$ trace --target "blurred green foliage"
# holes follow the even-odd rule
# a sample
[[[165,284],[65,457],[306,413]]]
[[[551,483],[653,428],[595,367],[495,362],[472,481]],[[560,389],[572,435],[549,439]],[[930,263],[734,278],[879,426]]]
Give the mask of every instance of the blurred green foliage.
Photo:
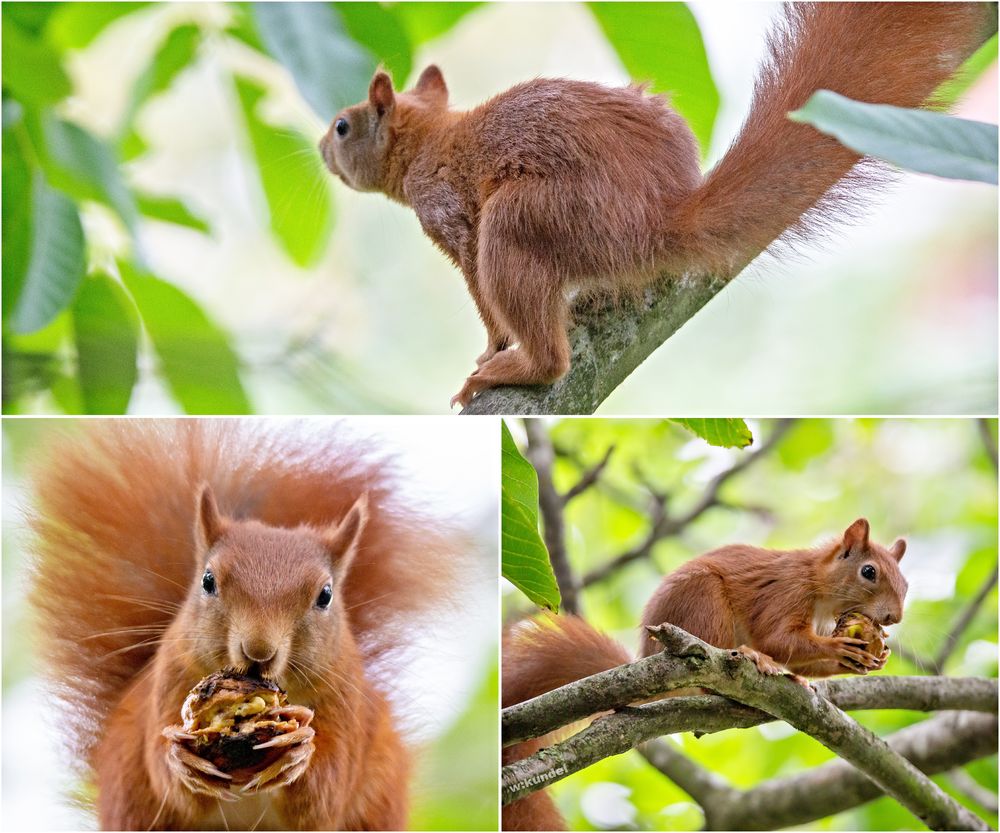
[[[997,476],[976,420],[833,420],[811,419],[796,422],[774,447],[723,485],[717,504],[676,535],[659,540],[648,560],[635,561],[582,591],[581,614],[635,651],[641,611],[662,575],[697,555],[728,543],[742,542],[774,548],[802,547],[837,536],[858,516],[869,518],[874,539],[889,544],[900,535],[909,541],[902,568],[911,583],[902,623],[890,629],[893,638],[912,658],[894,652],[882,674],[899,675],[932,673],[926,668],[962,611],[988,579],[997,562]],[[668,420],[565,419],[548,423],[556,454],[554,478],[557,491],[565,492],[613,446],[614,451],[597,484],[569,502],[565,513],[567,550],[572,565],[581,576],[641,543],[649,532],[652,494],[665,495],[669,514],[675,518],[697,503],[711,478],[760,446],[775,428],[772,420],[751,421],[755,444],[746,450],[714,449]],[[572,829],[696,830],[703,822],[698,806],[635,752],[605,760],[551,788]],[[830,761],[832,754],[816,742],[779,723],[749,730],[734,730],[701,737],[677,736],[685,753],[741,788]],[[993,677],[997,676],[997,590],[994,585],[956,646],[942,673]],[[885,798],[808,826],[820,830],[912,830],[916,820],[892,800]],[[924,718],[923,714],[888,709],[853,716],[882,736]],[[969,764],[966,771],[988,790],[997,791],[996,756]],[[936,781],[995,826],[998,819],[954,790],[945,776]],[[525,609],[525,597],[510,588],[503,598],[506,616]],[[995,449],[996,421],[988,425]]]
[[[167,223],[211,238],[212,225],[174,193],[146,193],[136,184],[132,166],[150,151],[140,125],[143,111],[205,57],[237,45],[287,69],[318,120],[325,122],[342,106],[363,99],[372,72],[380,63],[392,72],[399,87],[411,76],[418,48],[444,35],[480,3],[225,3],[225,23],[208,16],[162,16],[158,44],[137,76],[114,75],[126,103],[117,124],[103,131],[87,128],[71,115],[76,84],[73,60],[117,23],[159,13],[155,3],[3,3],[3,411],[8,414],[55,408],[66,412],[119,413],[127,411],[134,387],[148,373],[156,373],[180,409],[193,413],[245,413],[255,409],[244,383],[248,362],[212,314],[185,291],[152,273],[143,255],[143,232],[148,223]],[[314,265],[328,247],[335,218],[332,189],[312,140],[300,130],[272,122],[261,108],[271,91],[254,79],[232,71],[238,114],[270,218],[270,230],[290,260],[299,267]],[[683,4],[594,4],[587,6],[630,74],[672,94],[675,105],[690,121],[704,149],[708,145],[719,101],[696,20]],[[104,207],[123,234],[124,243],[111,252],[96,243],[88,219],[96,206]],[[368,397],[358,379],[347,385],[322,375],[333,396],[349,401]],[[286,374],[295,385],[295,369]]]

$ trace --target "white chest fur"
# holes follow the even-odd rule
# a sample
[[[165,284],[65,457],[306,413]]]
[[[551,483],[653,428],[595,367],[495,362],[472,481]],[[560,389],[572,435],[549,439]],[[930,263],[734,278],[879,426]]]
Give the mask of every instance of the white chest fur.
[[[812,626],[815,633],[819,636],[830,636],[833,632],[836,626],[836,620],[834,612],[830,606],[820,604],[815,607],[812,622]]]

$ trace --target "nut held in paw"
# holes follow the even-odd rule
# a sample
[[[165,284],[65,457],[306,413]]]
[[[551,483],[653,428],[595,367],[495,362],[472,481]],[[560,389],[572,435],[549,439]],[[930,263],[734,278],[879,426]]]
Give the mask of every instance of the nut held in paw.
[[[887,633],[882,627],[863,614],[856,612],[849,612],[842,615],[838,621],[833,636],[848,637],[862,640],[866,643],[865,650],[876,657],[880,657],[885,650]]]
[[[228,668],[205,677],[191,691],[183,704],[181,713],[184,731],[194,736],[194,740],[185,742],[190,750],[233,777],[233,783],[242,783],[283,755],[284,748],[278,747],[256,750],[254,746],[298,729],[300,723],[295,719],[273,714],[272,710],[287,706],[286,694],[275,683],[240,674]]]

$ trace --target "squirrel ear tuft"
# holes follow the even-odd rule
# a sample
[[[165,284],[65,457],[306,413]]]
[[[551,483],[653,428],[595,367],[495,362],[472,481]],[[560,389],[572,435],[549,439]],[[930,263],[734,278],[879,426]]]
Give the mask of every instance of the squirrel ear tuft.
[[[901,560],[906,550],[906,541],[900,537],[892,546],[889,553],[894,557],[897,562]]]
[[[856,549],[862,550],[867,549],[869,540],[870,525],[867,519],[863,518],[858,518],[845,532],[843,538],[843,543],[846,549],[845,556],[849,554]]]
[[[211,487],[207,483],[202,485],[199,491],[196,510],[197,517],[196,528],[196,536],[203,554],[215,544],[225,532],[228,526],[228,520],[220,513]]]
[[[448,97],[448,89],[442,73],[438,66],[431,64],[423,70],[414,88],[414,93],[426,100],[435,101],[446,104]]]
[[[386,72],[379,70],[374,74],[369,87],[369,101],[380,118],[393,109],[395,98],[391,78]]]
[[[345,516],[339,523],[331,524],[322,535],[323,543],[331,558],[332,563],[337,569],[340,579],[345,574],[358,549],[359,542],[368,520],[368,496],[365,492],[358,498]]]

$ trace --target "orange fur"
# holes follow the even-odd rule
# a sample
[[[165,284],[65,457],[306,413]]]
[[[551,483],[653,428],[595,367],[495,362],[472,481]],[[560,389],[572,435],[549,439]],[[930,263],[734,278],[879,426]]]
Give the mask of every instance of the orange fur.
[[[868,174],[856,154],[810,127],[786,119],[818,89],[830,89],[860,100],[911,107],[921,105],[982,41],[990,12],[982,3],[789,3],[772,37],[748,119],[726,157],[703,179],[699,171],[697,146],[688,125],[659,97],[645,96],[641,87],[612,88],[567,79],[538,79],[518,85],[466,113],[448,109],[445,80],[436,66],[427,68],[412,91],[396,94],[385,72],[374,76],[368,100],[339,113],[320,145],[328,168],[353,189],[382,192],[414,209],[426,234],[460,267],[487,331],[487,349],[454,401],[464,405],[480,391],[502,384],[548,384],[569,369],[567,291],[615,293],[638,290],[664,272],[730,277],[778,238],[792,240],[848,214]]]
[[[898,567],[907,546],[901,538],[888,549],[869,540],[869,521],[858,518],[837,542],[813,549],[780,551],[740,545],[729,546],[698,556],[664,577],[643,611],[643,627],[671,623],[719,648],[738,648],[765,673],[793,672],[813,677],[865,672],[846,662],[837,638],[831,636],[837,619],[849,610],[863,613],[882,625],[900,622],[907,584]],[[630,661],[627,650],[577,617],[567,616],[517,624],[506,636],[503,645],[502,700],[504,708]],[[504,830],[560,830],[566,827],[550,796],[541,790],[503,807]],[[543,738],[505,748],[503,764],[525,758],[547,744]],[[648,656],[663,649],[660,643],[644,632],[640,656]],[[874,581],[861,575],[866,565],[877,570]],[[886,657],[870,658],[872,668],[881,667]]]
[[[299,829],[401,829],[406,825],[409,757],[386,695],[392,671],[387,662],[422,615],[440,606],[459,554],[454,534],[403,504],[395,495],[392,463],[369,447],[343,441],[336,430],[284,423],[267,426],[233,420],[131,420],[89,423],[82,433],[58,440],[34,475],[34,578],[31,602],[39,618],[44,669],[60,696],[72,753],[97,779],[99,820],[106,829],[223,827],[247,805],[266,827]],[[307,770],[292,784],[221,808],[216,800],[183,788],[167,766],[162,728],[179,722],[181,703],[198,679],[226,664],[250,668],[251,658],[265,659],[273,648],[274,658],[257,664],[288,691],[290,701],[314,710],[314,752]],[[337,591],[328,611],[315,608],[316,593],[328,581]],[[207,598],[200,581],[207,565],[218,579],[218,598]]]
[[[575,681],[629,662],[631,658],[625,648],[609,637],[596,631],[580,618],[568,615],[518,623],[504,635],[502,647],[502,704],[504,708],[540,695]],[[565,824],[547,791],[541,790],[503,807],[502,826],[504,830],[565,830]],[[545,737],[503,748],[502,763],[507,764],[533,754],[547,744]]]

